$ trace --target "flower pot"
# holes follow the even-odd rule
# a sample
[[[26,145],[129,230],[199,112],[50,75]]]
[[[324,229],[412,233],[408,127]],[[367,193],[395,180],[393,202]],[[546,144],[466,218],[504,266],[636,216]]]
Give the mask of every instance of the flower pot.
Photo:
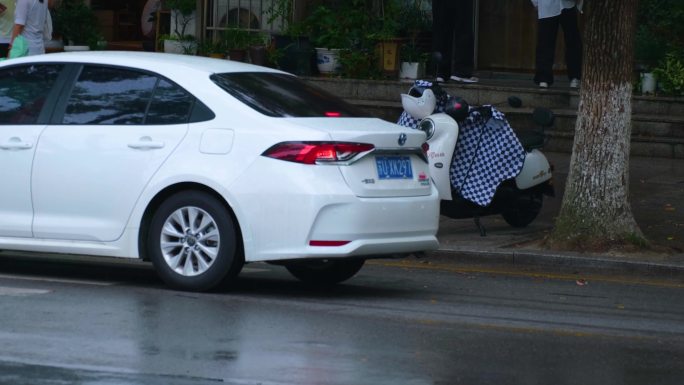
[[[341,69],[341,65],[339,61],[339,55],[340,49],[336,49],[316,48],[316,52],[317,66],[320,73],[325,74],[330,74],[339,73]]]
[[[184,54],[188,54],[192,55],[196,54],[197,50],[197,41],[190,41],[168,40],[164,40],[164,53]]]
[[[182,54],[183,52],[183,46],[182,46],[180,41],[176,40],[164,40],[163,49],[164,47],[164,52],[167,53]]]
[[[281,35],[274,35],[275,48],[282,51],[282,56],[277,61],[276,66],[284,71],[292,73],[299,76],[311,76],[313,69],[315,58],[311,44],[307,37],[293,37]]]
[[[399,75],[400,79],[410,79],[414,80],[422,77],[422,71],[423,69],[421,63],[417,62],[401,62],[401,65]]]
[[[230,60],[235,61],[246,62],[247,56],[247,50],[243,49],[230,49],[229,51],[229,55],[228,55]]]
[[[267,64],[266,51],[266,46],[251,46],[249,49],[249,54],[250,62],[255,65],[264,66]]]
[[[90,49],[90,47],[86,45],[66,45],[63,47],[65,52],[72,52],[85,51],[89,51]]]
[[[656,81],[655,77],[653,73],[642,73],[641,76],[641,89],[643,94],[652,94],[655,92],[656,86]]]
[[[45,49],[46,53],[63,52],[64,50],[64,45],[61,39],[51,39],[53,40],[46,41],[45,44]]]

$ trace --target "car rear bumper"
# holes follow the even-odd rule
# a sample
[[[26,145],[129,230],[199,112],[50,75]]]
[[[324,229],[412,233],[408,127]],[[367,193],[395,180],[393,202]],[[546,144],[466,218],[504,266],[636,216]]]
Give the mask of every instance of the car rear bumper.
[[[274,205],[271,218],[276,222],[280,222],[279,215],[289,216],[290,223],[277,230],[273,229],[265,231],[264,227],[272,226],[269,222],[260,221],[254,234],[271,234],[266,237],[262,236],[245,242],[245,258],[246,262],[257,261],[269,261],[316,258],[373,257],[412,253],[437,249],[439,244],[436,236],[439,224],[439,202],[437,190],[433,188],[431,195],[416,197],[373,198],[359,198],[352,195],[331,197],[328,202],[321,202],[319,196],[310,197],[308,209],[294,216],[280,205],[280,212],[276,214],[275,207],[280,204],[274,201],[264,202],[264,210],[270,205]],[[330,243],[335,245],[321,246],[312,245],[312,240],[314,244]],[[290,202],[306,201],[300,197]]]

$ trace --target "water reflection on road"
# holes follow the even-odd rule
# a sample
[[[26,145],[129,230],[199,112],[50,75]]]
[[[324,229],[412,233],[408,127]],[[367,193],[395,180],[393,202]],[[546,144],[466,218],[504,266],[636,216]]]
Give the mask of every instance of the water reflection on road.
[[[236,286],[228,293],[186,293],[167,290],[146,266],[63,265],[1,258],[0,263],[0,385],[21,378],[23,383],[162,384],[226,383],[231,384],[391,384],[616,383],[676,383],[684,374],[684,314],[680,287],[594,281],[583,287],[559,277],[507,276],[503,273],[428,269],[371,264],[347,284],[330,290],[309,289],[292,279],[282,268],[263,265],[249,266]]]

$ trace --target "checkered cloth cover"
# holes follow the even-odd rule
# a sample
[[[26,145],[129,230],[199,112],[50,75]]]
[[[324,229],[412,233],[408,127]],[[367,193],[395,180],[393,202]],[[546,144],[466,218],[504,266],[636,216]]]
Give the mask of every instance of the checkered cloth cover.
[[[455,154],[450,170],[451,185],[464,198],[481,206],[486,206],[490,204],[500,183],[517,176],[523,167],[525,152],[517,137],[503,114],[492,106],[492,119],[486,119],[477,111],[473,109],[464,123],[460,125],[459,136],[456,146]]]
[[[489,205],[500,183],[518,175],[522,168],[524,162],[525,152],[517,137],[503,114],[492,106],[492,119],[488,120],[477,111],[472,108],[466,121],[459,125],[459,137],[456,145],[455,154],[450,170],[451,186],[464,198],[481,206]],[[397,124],[416,129],[419,121],[403,110]],[[444,112],[448,94],[438,100],[434,113]],[[415,86],[432,87],[433,83],[423,80],[415,80]]]

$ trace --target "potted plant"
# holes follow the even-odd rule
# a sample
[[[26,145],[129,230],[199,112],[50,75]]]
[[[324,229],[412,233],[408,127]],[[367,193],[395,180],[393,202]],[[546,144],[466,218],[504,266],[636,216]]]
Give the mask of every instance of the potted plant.
[[[66,51],[83,50],[88,50],[97,47],[101,37],[98,26],[97,18],[91,8],[85,4],[83,0],[63,0],[61,4],[54,12],[55,19],[54,21],[55,29],[62,37]]]
[[[428,58],[428,54],[424,52],[426,50],[419,45],[419,36],[424,32],[428,30],[431,23],[428,17],[429,12],[429,8],[424,0],[407,0],[402,3],[397,11],[397,19],[400,26],[399,34],[404,37],[399,54],[400,65],[399,74],[399,79],[416,79],[423,76]]]
[[[192,54],[196,53],[197,49],[197,42],[194,35],[187,33],[187,29],[189,25],[195,18],[196,6],[196,0],[165,0],[164,4],[166,8],[172,10],[173,30],[173,34],[160,37],[164,42],[164,51],[169,53]]]
[[[249,31],[242,29],[232,27],[234,28],[228,28],[222,32],[221,37],[227,51],[230,60],[245,62],[247,58],[247,51],[252,41],[252,37]]]
[[[313,49],[308,34],[308,24],[303,20],[295,20],[295,13],[294,0],[273,0],[267,11],[268,16],[267,23],[270,25],[278,24],[281,28],[282,32],[272,34],[272,42],[268,45],[266,55],[270,64],[285,71],[293,73],[300,76],[307,76],[311,75],[313,53]]]
[[[419,46],[418,39],[421,33],[428,30],[430,23],[427,14],[427,10],[423,0],[405,1],[399,10],[399,16],[396,20],[400,20],[400,34],[406,38],[401,48],[400,57],[401,61],[399,75],[400,79],[416,79],[423,76],[428,57],[427,53]]]
[[[400,36],[400,13],[402,8],[396,0],[385,0],[380,3],[380,7],[378,21],[372,24],[379,27],[370,35],[376,42],[376,51],[379,60],[378,64],[380,68],[385,74],[396,77],[399,71],[399,55],[401,44],[404,40]]]
[[[339,10],[334,10],[324,5],[318,5],[311,13],[307,19],[306,22],[310,31],[310,37],[316,51],[316,61],[319,72],[323,74],[339,73],[341,67],[339,59],[340,50],[347,48],[349,44],[346,36],[344,32],[344,26],[340,19],[341,13]]]
[[[371,10],[365,0],[352,0],[341,2],[337,2],[335,6],[318,5],[304,21],[310,38],[317,52],[317,62],[320,73],[336,73],[340,71],[341,67],[339,60],[340,50],[357,49],[367,39],[368,29],[372,25],[370,16]]]
[[[267,65],[267,50],[271,43],[271,39],[269,35],[262,33],[256,33],[251,36],[251,41],[249,47],[249,59],[252,64],[263,66]]]
[[[679,51],[684,44],[684,3],[680,0],[642,0],[639,4],[639,10],[637,14],[637,23],[638,27],[635,42],[635,68],[639,75],[641,92],[646,94],[655,92],[657,75],[654,73],[656,68],[667,63],[667,53]],[[672,64],[672,58],[669,63]]]
[[[225,46],[222,41],[213,41],[208,39],[198,44],[198,54],[209,57],[215,58],[219,58],[223,59],[226,55],[226,51]]]
[[[667,45],[665,41],[661,40],[652,30],[645,25],[641,25],[637,31],[635,41],[635,67],[639,73],[641,93],[646,94],[651,94],[655,93],[656,87],[656,82],[653,70],[664,56],[667,49]]]
[[[402,45],[401,56],[401,62],[399,74],[399,79],[417,79],[423,76],[425,65],[427,61],[427,53],[422,52],[415,44],[408,44],[403,46]]]
[[[658,81],[660,87],[664,93],[674,96],[684,96],[684,53],[676,51],[672,51],[667,54],[658,67],[654,69],[654,74]]]
[[[304,21],[296,22],[292,21],[288,23],[283,35],[274,35],[274,46],[271,52],[271,57],[277,66],[283,70],[301,76],[310,76],[312,72],[314,50],[310,39],[308,35],[308,27]]]

